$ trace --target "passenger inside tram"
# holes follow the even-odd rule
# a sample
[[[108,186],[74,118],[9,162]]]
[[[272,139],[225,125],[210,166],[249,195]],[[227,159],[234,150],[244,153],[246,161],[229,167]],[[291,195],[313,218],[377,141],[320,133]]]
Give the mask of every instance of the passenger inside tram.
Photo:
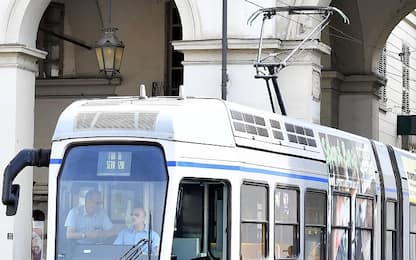
[[[142,241],[148,240],[150,236],[150,243],[147,242],[140,250],[145,254],[157,254],[160,242],[160,237],[155,231],[151,230],[149,226],[146,226],[145,222],[146,218],[146,213],[144,209],[140,206],[134,208],[132,212],[132,227],[127,227],[120,231],[114,243],[116,245],[135,245]],[[152,246],[148,247],[149,243]]]

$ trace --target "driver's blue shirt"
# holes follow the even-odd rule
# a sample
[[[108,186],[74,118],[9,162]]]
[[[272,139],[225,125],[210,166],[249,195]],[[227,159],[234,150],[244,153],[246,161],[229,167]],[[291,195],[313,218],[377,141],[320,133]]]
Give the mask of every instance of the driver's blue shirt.
[[[134,229],[130,228],[126,228],[119,232],[119,233],[115,241],[114,242],[115,245],[134,245],[143,239],[148,239],[149,233],[148,235],[148,230],[146,227],[144,230],[140,231],[135,231]],[[160,239],[159,235],[156,232],[152,231],[150,233],[150,239],[152,246],[152,250],[157,250],[158,246],[159,248]],[[142,248],[143,255],[148,253],[148,244],[146,243]],[[152,252],[152,254],[156,254],[159,252]]]
[[[69,212],[64,225],[66,227],[72,227],[77,232],[85,232],[99,230],[110,230],[113,225],[111,221],[106,213],[104,209],[97,209],[95,213],[91,216],[87,214],[84,206],[80,206],[75,208],[74,208]],[[80,243],[90,243],[94,241],[91,239],[81,239],[76,241]]]

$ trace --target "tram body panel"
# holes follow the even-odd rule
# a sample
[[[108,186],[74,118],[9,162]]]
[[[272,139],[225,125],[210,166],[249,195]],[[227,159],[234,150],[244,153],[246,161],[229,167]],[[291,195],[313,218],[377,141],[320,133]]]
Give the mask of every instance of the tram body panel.
[[[256,254],[263,259],[285,258],[295,252],[294,259],[338,259],[338,251],[343,259],[380,259],[382,231],[381,226],[381,187],[372,146],[368,139],[334,129],[316,125],[218,100],[204,99],[168,99],[160,98],[141,100],[133,98],[115,99],[80,101],[73,104],[61,115],[53,139],[49,177],[48,259],[56,259],[66,245],[61,238],[64,232],[64,220],[71,206],[82,205],[83,194],[88,187],[98,188],[103,192],[106,209],[116,224],[126,225],[130,202],[142,202],[152,215],[152,227],[159,233],[161,240],[160,259],[170,259],[173,254],[181,260],[213,253],[217,258],[235,260],[257,258]],[[394,172],[386,146],[376,142],[375,146],[383,175],[387,201],[398,201]],[[409,195],[413,192],[403,163],[397,159],[403,191],[404,216],[409,216]],[[403,223],[403,259],[413,259],[409,254],[409,224]],[[118,151],[121,159],[109,159],[109,169],[102,167],[102,154],[109,156]],[[124,167],[112,172],[112,163],[133,162],[129,173]],[[75,171],[83,168],[97,176],[80,174]],[[95,160],[92,166],[85,160],[89,156]],[[149,167],[153,160],[160,164]],[[183,249],[187,242],[190,252]],[[109,251],[113,244],[107,241]],[[416,157],[406,154],[412,161]],[[396,158],[400,158],[401,153],[396,152]],[[81,160],[78,164],[70,160]],[[158,157],[151,157],[154,152]]]
[[[304,204],[303,199],[308,189],[326,191],[329,212],[331,212],[330,193],[328,189],[328,179],[327,166],[322,162],[325,158],[321,149],[320,139],[314,127],[309,126],[315,139],[315,147],[295,144],[285,137],[280,145],[268,146],[264,142],[271,142],[266,137],[260,136],[252,137],[246,134],[237,133],[237,125],[233,124],[234,136],[225,130],[222,139],[216,140],[208,138],[213,135],[205,128],[196,135],[208,135],[196,142],[195,131],[189,131],[182,126],[189,124],[189,118],[185,116],[176,117],[176,121],[170,124],[166,118],[170,116],[175,112],[191,116],[183,109],[176,108],[165,115],[162,111],[154,129],[162,129],[160,134],[148,133],[142,137],[148,137],[150,141],[164,142],[165,155],[168,168],[169,179],[167,203],[172,203],[177,200],[176,191],[181,180],[185,178],[230,180],[232,196],[232,235],[238,238],[241,232],[239,224],[241,220],[240,211],[240,190],[243,183],[263,183],[267,185],[268,193],[268,220],[273,222],[279,213],[275,212],[274,191],[277,186],[290,187],[297,189],[299,199],[297,207],[298,217],[298,257],[302,258],[304,249]],[[161,243],[165,243],[161,253],[162,258],[169,256],[171,246],[168,241],[172,239],[172,222],[166,224]],[[307,124],[292,119],[280,118],[279,122],[289,130],[290,124],[294,128],[292,136],[298,135],[297,128]],[[76,137],[82,137],[91,133],[82,132],[65,134],[64,130],[58,128],[55,140]],[[102,131],[98,130],[95,134],[102,141],[107,140],[99,136],[113,135],[115,137],[132,134],[125,131]],[[231,259],[238,259],[241,242],[237,239],[232,239],[231,246]],[[268,242],[268,257],[273,259],[275,243],[272,228],[273,223],[269,223],[271,236]],[[222,125],[229,128],[230,122],[223,117],[219,117]],[[237,147],[230,143],[230,137],[235,139]],[[256,112],[248,110],[241,113],[251,113],[256,117]],[[272,114],[265,117],[276,120],[276,116]],[[166,214],[172,217],[172,211],[166,210]],[[259,151],[259,147],[270,151]],[[276,154],[276,146],[278,151],[284,154]],[[326,232],[330,232],[331,228],[327,227]],[[112,111],[107,108],[100,111]],[[238,123],[238,119],[229,116]],[[328,213],[327,221],[331,219]],[[76,115],[80,111],[73,111]],[[144,135],[138,131],[137,135]],[[350,137],[355,137],[347,135],[344,139]],[[212,124],[209,130],[213,129]],[[166,139],[163,141],[157,138]],[[69,118],[74,116],[69,114]],[[111,137],[106,137],[111,141]]]
[[[384,144],[377,142],[374,141],[375,143],[377,153],[379,157],[379,161],[381,168],[382,171],[385,190],[386,196],[386,200],[390,200],[395,201],[397,200],[397,191],[395,178],[393,170],[389,156],[387,148]]]
[[[274,189],[278,186],[288,186],[298,189],[299,193],[299,197],[303,198],[306,189],[312,189],[327,192],[328,184],[325,173],[326,167],[325,163],[303,159],[273,154],[266,152],[237,148],[232,151],[235,156],[234,161],[229,161],[223,156],[216,161],[212,159],[208,160],[194,156],[191,158],[185,158],[189,164],[179,165],[178,169],[175,169],[175,178],[201,178],[222,179],[226,178],[231,182],[232,188],[232,225],[231,230],[232,234],[231,245],[231,249],[232,255],[231,259],[239,259],[239,254],[240,244],[238,239],[240,232],[240,196],[241,198],[240,189],[241,185],[246,182],[266,185],[269,190],[268,201],[269,211],[269,220],[275,219],[274,202]],[[300,242],[300,247],[303,248],[303,210],[304,202],[300,199],[298,207],[300,218],[299,228]],[[274,233],[271,227],[270,232],[268,257],[273,259],[274,255]],[[178,146],[185,146],[189,148],[185,151],[190,151],[191,144],[177,144]],[[306,180],[304,180],[309,178],[319,180],[316,184]],[[303,250],[300,250],[299,256],[301,259]],[[307,172],[308,168],[313,169],[313,172]],[[188,160],[192,160],[194,164],[190,164]],[[317,177],[319,171],[321,176]],[[257,157],[262,159],[255,160]],[[186,155],[181,153],[182,157]]]
[[[366,139],[334,129],[330,129],[316,125],[329,169],[332,205],[331,206],[332,211],[330,231],[331,235],[330,241],[332,242],[330,253],[330,259],[334,259],[339,257],[352,259],[357,258],[369,259],[371,257],[380,257],[377,248],[374,235],[380,224],[377,219],[380,200],[376,199],[380,196],[380,183],[375,159],[372,147],[370,141]]]
[[[403,212],[403,251],[404,257],[411,259],[416,258],[416,213],[416,156],[412,153],[394,148],[395,157],[396,159],[400,176],[402,190],[401,191],[402,196]]]

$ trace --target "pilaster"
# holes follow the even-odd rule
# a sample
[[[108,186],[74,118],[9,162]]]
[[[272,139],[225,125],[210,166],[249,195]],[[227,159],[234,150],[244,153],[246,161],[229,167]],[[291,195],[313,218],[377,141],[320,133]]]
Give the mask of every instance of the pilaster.
[[[321,124],[327,126],[337,128],[339,127],[339,106],[340,84],[344,81],[345,77],[341,73],[334,71],[322,71],[321,78],[321,105],[320,103],[321,110]]]
[[[385,80],[373,74],[367,75],[354,75],[346,76],[340,85],[339,92],[339,128],[343,130],[369,138],[378,140],[379,132],[379,102],[378,89],[385,84]]]
[[[0,45],[0,77],[2,81],[1,85],[0,106],[0,117],[3,123],[0,132],[0,141],[2,148],[0,151],[0,165],[1,173],[3,172],[7,164],[20,149],[33,147],[34,123],[34,101],[35,73],[37,69],[37,59],[46,57],[46,53],[35,49],[28,48],[24,45],[10,44]],[[15,179],[15,183],[21,185],[21,189],[18,210],[16,216],[10,217],[6,217],[5,212],[5,207],[1,205],[0,224],[0,250],[2,253],[2,259],[30,259],[32,212],[32,182],[33,178],[31,169],[26,169]],[[3,183],[3,174],[0,174],[0,183]]]

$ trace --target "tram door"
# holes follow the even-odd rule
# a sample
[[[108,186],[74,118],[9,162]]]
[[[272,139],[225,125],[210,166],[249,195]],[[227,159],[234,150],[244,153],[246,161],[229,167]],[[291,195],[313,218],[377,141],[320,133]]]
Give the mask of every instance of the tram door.
[[[178,196],[176,221],[175,222],[175,228],[172,251],[172,255],[178,260],[203,259],[228,259],[228,253],[229,241],[227,232],[227,228],[230,218],[228,201],[230,191],[229,184],[224,182],[216,182],[204,180],[186,180],[181,183]]]

